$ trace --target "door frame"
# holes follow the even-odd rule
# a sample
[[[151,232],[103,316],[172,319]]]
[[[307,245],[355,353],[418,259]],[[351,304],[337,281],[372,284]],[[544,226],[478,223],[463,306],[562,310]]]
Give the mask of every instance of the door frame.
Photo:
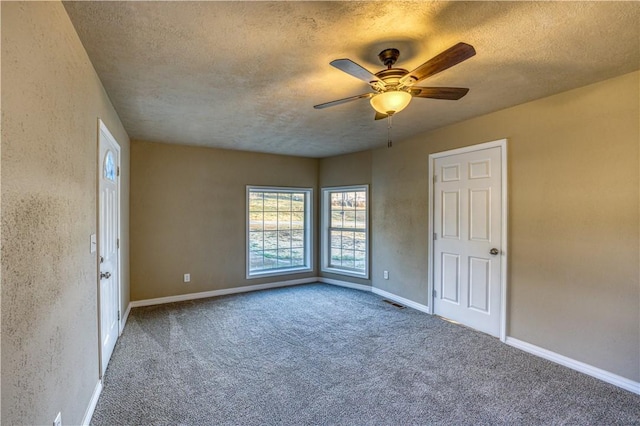
[[[96,233],[97,247],[95,260],[97,269],[96,277],[97,299],[97,320],[98,342],[98,356],[99,378],[103,378],[102,357],[101,302],[100,295],[100,249],[101,245],[100,236],[100,180],[102,177],[102,161],[100,153],[100,141],[102,136],[108,138],[114,145],[117,152],[117,192],[118,190],[117,235],[118,241],[122,240],[121,229],[122,201],[120,171],[121,163],[121,148],[119,143],[109,130],[104,122],[98,117],[97,145],[96,162],[97,166],[96,179]],[[118,312],[118,338],[122,332],[121,323],[122,319],[120,314],[122,306],[122,259],[120,245],[118,244],[117,256],[118,268],[117,275],[118,281],[117,290]]]
[[[507,321],[507,275],[508,253],[507,247],[508,213],[507,180],[507,138],[465,147],[441,152],[429,154],[428,175],[428,192],[429,196],[428,219],[428,289],[429,311],[431,315],[435,315],[434,304],[434,235],[434,190],[435,160],[439,158],[483,150],[497,147],[501,148],[501,166],[502,170],[501,183],[502,187],[501,202],[502,225],[501,230],[501,277],[500,340],[506,343]]]

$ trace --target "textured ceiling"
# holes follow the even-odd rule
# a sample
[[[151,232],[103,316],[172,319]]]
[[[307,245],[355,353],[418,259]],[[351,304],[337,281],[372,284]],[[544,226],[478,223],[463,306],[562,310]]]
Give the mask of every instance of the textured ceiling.
[[[370,91],[367,84],[328,65],[332,59],[349,58],[374,72],[383,68],[376,55],[386,47],[397,47],[401,52],[397,66],[410,70],[461,40],[474,46],[478,55],[425,81],[420,85],[470,87],[470,94],[458,101],[416,99],[392,121],[394,144],[410,136],[462,120],[640,69],[640,2],[132,2],[64,2],[73,23],[129,135],[135,139],[314,157],[323,157],[387,145],[387,120],[373,121],[374,112],[366,99],[321,110],[313,110],[313,105]]]

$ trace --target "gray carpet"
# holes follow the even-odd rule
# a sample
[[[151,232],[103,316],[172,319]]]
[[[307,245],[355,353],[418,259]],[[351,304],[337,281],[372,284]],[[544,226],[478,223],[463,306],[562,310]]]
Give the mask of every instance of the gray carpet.
[[[225,424],[250,425],[284,425],[507,424],[574,424],[587,425],[640,424],[640,396],[512,348],[488,336],[411,309],[399,309],[383,302],[381,298],[371,293],[320,284],[315,284],[134,309],[117,345],[105,377],[103,390],[91,423],[95,425],[202,425]]]

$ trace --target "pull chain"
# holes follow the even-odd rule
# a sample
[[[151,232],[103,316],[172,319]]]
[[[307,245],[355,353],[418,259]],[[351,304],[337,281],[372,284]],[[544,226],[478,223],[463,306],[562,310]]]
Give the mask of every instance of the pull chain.
[[[391,148],[392,146],[391,132],[392,124],[392,114],[389,114],[388,117],[388,148]]]

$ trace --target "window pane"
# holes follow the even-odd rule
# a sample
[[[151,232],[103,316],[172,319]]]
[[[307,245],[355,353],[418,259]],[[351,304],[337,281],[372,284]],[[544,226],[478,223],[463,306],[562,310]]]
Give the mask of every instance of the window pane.
[[[340,266],[342,265],[341,261],[342,257],[342,250],[338,248],[332,248],[331,250],[330,265],[333,266]]]
[[[297,249],[291,249],[292,266],[300,266],[304,265],[304,249],[301,248]]]
[[[291,218],[291,229],[303,230],[305,222],[304,221],[304,213],[302,212],[293,212]]]
[[[304,197],[305,193],[293,193],[292,196],[292,210],[295,211],[300,211],[300,212],[304,211],[305,206]]]
[[[366,192],[362,191],[358,191],[357,193],[356,191],[356,208],[360,210],[365,209],[366,209]]]
[[[291,232],[289,231],[278,231],[278,248],[290,248],[291,244]]]
[[[290,230],[291,228],[291,212],[287,211],[288,212],[278,212],[278,229],[281,230]]]
[[[277,206],[278,194],[276,193],[264,193],[264,211],[277,211]]]
[[[264,253],[264,268],[267,269],[273,268],[277,267],[277,250],[265,250]]]
[[[343,227],[343,213],[345,212],[339,211],[333,211],[331,214],[331,220],[330,227],[333,228],[339,228]]]
[[[342,232],[340,231],[331,231],[330,236],[330,247],[337,248],[341,248],[342,246]]]
[[[251,252],[250,255],[250,267],[251,269],[262,268],[263,266],[263,255],[261,251],[259,252]]]
[[[358,269],[363,270],[366,266],[366,252],[362,251],[355,251],[355,268]]]
[[[276,230],[277,228],[277,224],[278,216],[277,212],[265,212],[264,215],[264,230]]]
[[[266,231],[268,232],[264,232],[264,249],[266,250],[271,249],[275,249],[278,247],[277,243],[278,239],[278,235],[277,231]]]
[[[300,230],[293,230],[295,231],[291,231],[291,244],[293,248],[303,248],[304,246],[304,231]]]
[[[343,248],[342,255],[342,266],[348,268],[355,268],[355,254],[353,250],[344,250]]]
[[[263,194],[261,193],[255,192],[251,192],[250,195],[250,211],[262,210],[263,206]]]
[[[362,251],[366,251],[367,248],[366,243],[366,234],[363,232],[355,232],[355,249],[358,250]]]
[[[355,237],[354,232],[343,231],[342,234],[342,244],[341,246],[343,250],[353,250],[355,245]]]
[[[250,232],[250,250],[253,251],[259,250],[259,251],[263,250],[263,232]]]
[[[355,193],[356,192],[345,192],[344,195],[344,209],[347,210],[351,210],[355,209],[356,198]]]
[[[278,194],[278,211],[291,211],[291,194],[289,193],[282,193]]]
[[[342,210],[343,194],[340,192],[332,192],[330,196],[330,200],[331,210]]]
[[[345,228],[355,228],[356,222],[356,212],[354,211],[345,211],[344,213],[343,226]]]
[[[279,249],[278,252],[278,266],[279,268],[286,267],[290,267],[291,265],[291,253],[290,249]]]
[[[263,214],[260,210],[260,212],[251,212],[250,215],[250,231],[258,231],[262,230],[263,226]]]
[[[355,228],[362,229],[366,229],[366,211],[362,211],[360,210],[355,212]]]

